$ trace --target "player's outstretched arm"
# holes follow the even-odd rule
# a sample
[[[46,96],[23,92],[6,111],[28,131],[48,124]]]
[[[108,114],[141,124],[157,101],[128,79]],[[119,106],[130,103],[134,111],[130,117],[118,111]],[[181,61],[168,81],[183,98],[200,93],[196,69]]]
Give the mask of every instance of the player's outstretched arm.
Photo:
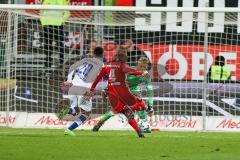
[[[131,68],[125,64],[122,64],[121,67],[124,73],[134,75],[141,75],[144,73]]]
[[[103,77],[105,74],[106,76],[106,67],[103,67],[98,76],[97,76],[90,89],[90,91],[85,93],[84,98],[85,100],[89,100],[93,95],[93,93],[96,87],[99,82]]]
[[[107,74],[106,69],[106,67],[103,67],[99,74],[93,83],[90,90],[92,93],[94,91],[96,87],[99,82],[103,77],[103,76]]]

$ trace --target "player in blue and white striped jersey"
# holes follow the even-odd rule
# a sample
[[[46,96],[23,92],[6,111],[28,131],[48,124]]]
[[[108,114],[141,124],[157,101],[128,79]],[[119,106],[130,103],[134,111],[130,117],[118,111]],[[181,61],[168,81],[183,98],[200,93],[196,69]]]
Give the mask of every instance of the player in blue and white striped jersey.
[[[75,63],[70,67],[67,81],[62,85],[68,90],[64,91],[68,95],[64,95],[64,98],[66,98],[70,99],[72,103],[71,104],[69,108],[70,109],[63,109],[59,115],[59,119],[61,119],[67,114],[77,115],[77,117],[75,121],[65,130],[64,134],[66,135],[70,135],[74,136],[75,135],[72,131],[87,120],[91,112],[92,108],[92,101],[91,99],[88,101],[83,98],[83,96],[86,92],[90,90],[91,85],[98,75],[103,65],[103,53],[104,51],[102,47],[96,47],[94,50],[93,57],[89,58],[84,58],[81,60]],[[77,114],[80,113],[79,115]]]

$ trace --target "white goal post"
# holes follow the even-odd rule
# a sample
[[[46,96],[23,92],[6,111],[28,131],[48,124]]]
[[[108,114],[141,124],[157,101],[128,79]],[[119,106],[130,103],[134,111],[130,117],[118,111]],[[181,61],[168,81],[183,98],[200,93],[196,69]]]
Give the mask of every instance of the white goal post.
[[[240,114],[240,67],[240,8],[194,7],[119,7],[85,6],[37,5],[24,5],[0,4],[0,112],[7,113],[7,120],[11,111],[15,113],[21,112],[51,114],[55,112],[58,105],[64,103],[60,89],[60,84],[66,80],[69,67],[82,57],[91,53],[96,46],[102,46],[105,52],[104,57],[108,63],[120,46],[125,48],[128,54],[128,64],[132,67],[136,67],[138,58],[145,55],[151,64],[150,71],[152,80],[155,122],[160,125],[162,117],[180,117],[181,121],[188,123],[191,118],[195,119],[199,126],[195,130],[218,130],[224,119],[217,118],[235,118],[237,124]],[[69,14],[62,25],[55,27],[51,25],[44,26],[40,22],[43,17],[43,11],[49,11],[51,17],[57,17],[56,13]],[[107,100],[97,96],[94,100],[93,113],[94,117],[101,115],[110,109]],[[147,99],[146,87],[142,83],[141,87],[143,99]],[[220,61],[219,57],[224,57],[224,62]],[[221,80],[211,80],[217,77]],[[225,79],[229,71],[230,75]],[[222,66],[218,69],[220,62]],[[186,124],[184,129],[188,129]]]

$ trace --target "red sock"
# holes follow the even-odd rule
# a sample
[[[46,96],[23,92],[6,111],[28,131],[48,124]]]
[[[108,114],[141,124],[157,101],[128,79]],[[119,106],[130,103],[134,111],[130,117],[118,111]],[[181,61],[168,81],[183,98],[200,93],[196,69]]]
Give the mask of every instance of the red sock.
[[[137,123],[135,119],[128,119],[128,123],[133,127],[136,132],[139,132],[140,130],[140,128],[139,128]]]

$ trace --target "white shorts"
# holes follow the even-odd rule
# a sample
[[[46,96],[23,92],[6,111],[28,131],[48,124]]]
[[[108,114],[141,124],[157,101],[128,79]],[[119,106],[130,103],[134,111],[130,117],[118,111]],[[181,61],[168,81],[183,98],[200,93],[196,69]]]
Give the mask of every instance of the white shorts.
[[[86,101],[83,97],[83,96],[68,95],[64,95],[63,98],[67,98],[71,100],[71,103],[70,108],[72,108],[77,107],[77,106],[86,111],[89,112],[92,110],[92,99],[91,99],[88,101]]]

